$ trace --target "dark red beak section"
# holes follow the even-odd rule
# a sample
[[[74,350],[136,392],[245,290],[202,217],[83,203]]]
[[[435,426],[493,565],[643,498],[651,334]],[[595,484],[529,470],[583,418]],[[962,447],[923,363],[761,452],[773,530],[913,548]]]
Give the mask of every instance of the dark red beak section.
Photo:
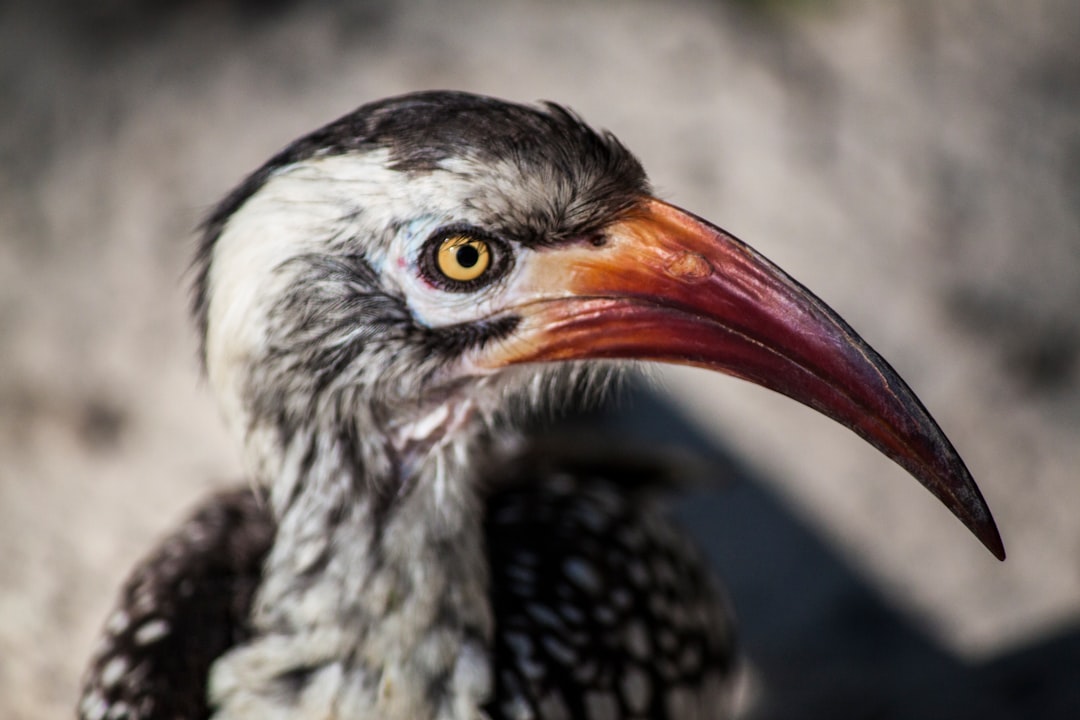
[[[1000,559],[1004,559],[1004,547],[987,505],[959,455],[917,397],[889,364],[818,298],[748,246],[710,223],[660,201],[649,198],[628,218],[606,229],[604,245],[581,243],[537,252],[509,291],[512,311],[522,317],[517,333],[505,343],[484,350],[476,363],[491,368],[519,363],[596,358],[649,360],[699,366],[737,376],[787,395],[850,428],[913,475],[938,498]]]

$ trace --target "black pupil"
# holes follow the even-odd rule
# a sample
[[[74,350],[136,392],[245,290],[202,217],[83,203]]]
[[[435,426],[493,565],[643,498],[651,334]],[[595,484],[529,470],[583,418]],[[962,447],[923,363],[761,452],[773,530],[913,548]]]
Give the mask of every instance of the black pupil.
[[[456,255],[456,259],[460,266],[466,268],[470,268],[476,265],[480,258],[480,251],[473,245],[462,245],[457,250]]]

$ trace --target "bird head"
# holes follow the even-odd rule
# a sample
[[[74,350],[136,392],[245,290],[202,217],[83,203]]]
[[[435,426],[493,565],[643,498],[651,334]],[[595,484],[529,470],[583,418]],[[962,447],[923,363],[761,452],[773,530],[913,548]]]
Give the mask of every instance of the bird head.
[[[243,182],[209,217],[196,267],[195,314],[203,339],[205,366],[229,420],[242,438],[256,473],[270,479],[287,462],[291,438],[304,432],[325,435],[377,475],[412,476],[435,451],[465,457],[472,441],[490,436],[488,428],[550,402],[572,402],[591,387],[602,387],[626,360],[670,362],[725,372],[783,393],[849,427],[912,474],[960,518],[993,553],[1003,558],[1002,545],[987,506],[958,454],[920,402],[892,368],[827,305],[754,250],[710,223],[653,197],[640,163],[610,134],[598,133],[559,106],[529,107],[461,93],[429,91],[369,104],[289,146]]]

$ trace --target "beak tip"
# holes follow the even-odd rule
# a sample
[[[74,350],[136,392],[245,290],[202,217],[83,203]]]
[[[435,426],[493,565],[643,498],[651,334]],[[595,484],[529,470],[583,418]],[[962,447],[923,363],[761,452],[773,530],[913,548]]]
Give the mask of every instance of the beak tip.
[[[959,473],[952,475],[954,481],[938,484],[940,480],[928,482],[921,480],[954,514],[991,554],[1001,561],[1005,561],[1006,555],[1003,541],[988,504],[975,482],[954,449],[949,445],[949,452],[959,469]],[[952,486],[943,492],[943,486]]]
[[[963,468],[963,475],[966,480],[967,498],[954,512],[989,552],[1000,561],[1006,560],[1006,553],[1001,535],[988,504],[970,474],[953,450],[954,456]]]
[[[976,534],[979,539],[988,550],[1000,561],[1005,561],[1006,557],[1006,553],[1002,539],[998,530],[992,519],[988,523],[981,528]]]
[[[968,529],[993,556],[1003,562],[1006,558],[1006,553],[1000,532],[987,504],[972,480],[970,485],[975,491],[975,498],[967,503],[953,509],[954,513]]]

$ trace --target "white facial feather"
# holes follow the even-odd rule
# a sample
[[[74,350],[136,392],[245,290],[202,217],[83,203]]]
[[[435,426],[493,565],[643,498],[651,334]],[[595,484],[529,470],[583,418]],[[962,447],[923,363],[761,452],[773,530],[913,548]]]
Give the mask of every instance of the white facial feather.
[[[251,422],[243,401],[249,374],[267,351],[272,315],[278,302],[296,278],[289,261],[308,254],[360,253],[388,291],[400,293],[417,325],[438,328],[476,321],[494,315],[505,304],[505,294],[532,251],[517,247],[517,264],[509,277],[474,293],[452,293],[435,287],[420,274],[419,259],[425,242],[438,228],[453,223],[480,223],[473,179],[479,170],[467,160],[446,161],[447,169],[415,175],[391,169],[386,150],[311,159],[278,171],[229,218],[214,246],[208,285],[209,305],[206,344],[207,370],[227,420],[247,444]],[[485,175],[508,194],[518,173],[510,166],[484,169]]]

